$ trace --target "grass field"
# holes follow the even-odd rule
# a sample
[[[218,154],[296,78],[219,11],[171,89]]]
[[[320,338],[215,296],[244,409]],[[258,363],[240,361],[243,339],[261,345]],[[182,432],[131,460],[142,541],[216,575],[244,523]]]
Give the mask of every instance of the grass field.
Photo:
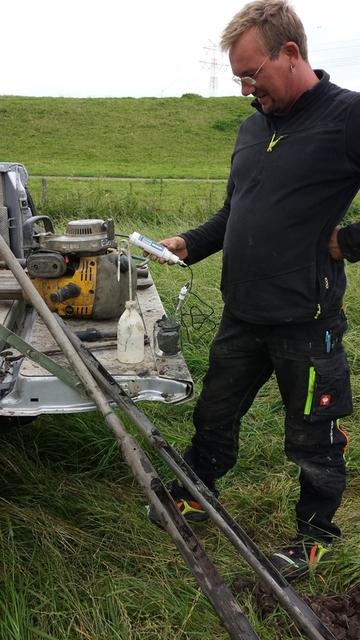
[[[20,161],[29,166],[33,175],[50,175],[107,176],[159,178],[227,178],[230,155],[239,123],[252,111],[249,100],[233,98],[203,98],[189,95],[182,98],[153,99],[149,98],[94,99],[28,98],[0,96],[0,120],[2,127],[1,154],[5,157]]]
[[[0,434],[0,640],[225,640],[228,636],[167,534],[147,522],[141,510],[145,497],[119,454],[114,438],[98,412],[59,417],[46,415],[21,428]],[[226,176],[236,128],[233,121],[248,109],[248,101],[229,99],[131,99],[97,101],[0,97],[0,115],[3,124],[2,160],[24,161],[30,174],[29,186],[39,213],[52,216],[59,232],[70,218],[113,217],[120,234],[136,231],[161,238],[204,222],[223,203]],[[297,469],[283,457],[283,419],[285,418],[276,385],[273,379],[262,390],[242,424],[241,453],[236,467],[220,482],[221,502],[266,554],[288,542],[294,534],[294,507],[298,494]],[[346,308],[350,328],[345,338],[354,389],[355,413],[341,422],[351,439],[347,453],[348,487],[336,518],[344,532],[331,561],[320,572],[299,581],[296,590],[308,594],[344,594],[360,582],[360,265],[348,265]],[[198,393],[207,367],[208,348],[222,309],[219,291],[220,254],[194,266],[193,291],[202,299],[189,298],[185,312],[199,304],[205,314],[209,302],[214,312],[200,332],[190,331],[191,341],[184,339],[184,353]],[[211,521],[196,526],[196,533],[230,587],[239,575],[254,578],[253,572]],[[192,435],[192,412],[195,400],[173,407],[144,402],[141,408],[180,453]],[[243,592],[236,596],[262,640],[302,637],[281,607],[264,614],[250,592]],[[169,313],[186,278],[183,269],[153,264],[150,269]],[[171,481],[171,472],[123,415],[126,428],[137,437],[164,481]],[[122,149],[122,132],[117,128],[117,148],[113,136],[117,113],[123,113],[125,141],[131,139],[130,130],[140,129],[142,138],[152,138],[140,149],[139,131],[133,133],[136,143]],[[348,216],[359,217],[360,201],[356,199]],[[162,109],[167,107],[169,135],[166,137]],[[182,132],[182,151],[179,154],[174,141]],[[71,176],[92,176],[94,180],[70,180]],[[282,620],[281,636],[273,623]],[[190,181],[164,180],[169,178],[189,177]],[[126,180],[104,180],[107,175]],[[212,182],[194,179],[218,178]]]

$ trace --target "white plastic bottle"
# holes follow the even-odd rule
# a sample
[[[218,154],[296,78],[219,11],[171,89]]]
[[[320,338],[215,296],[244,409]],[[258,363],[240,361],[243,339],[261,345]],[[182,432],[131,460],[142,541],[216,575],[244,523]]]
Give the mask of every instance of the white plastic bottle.
[[[119,319],[117,330],[117,357],[120,362],[126,364],[138,363],[144,360],[144,327],[143,322],[137,310],[135,301],[126,301],[125,306],[125,310]]]

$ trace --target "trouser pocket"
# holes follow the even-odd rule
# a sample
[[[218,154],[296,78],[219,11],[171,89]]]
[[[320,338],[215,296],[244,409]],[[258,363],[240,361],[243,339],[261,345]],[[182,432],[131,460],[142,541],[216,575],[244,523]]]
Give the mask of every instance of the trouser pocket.
[[[305,405],[304,416],[306,420],[312,423],[317,423],[322,422],[327,419],[336,419],[351,414],[353,410],[349,367],[345,351],[341,351],[326,358],[311,358],[312,364],[309,370],[309,378],[308,393]]]

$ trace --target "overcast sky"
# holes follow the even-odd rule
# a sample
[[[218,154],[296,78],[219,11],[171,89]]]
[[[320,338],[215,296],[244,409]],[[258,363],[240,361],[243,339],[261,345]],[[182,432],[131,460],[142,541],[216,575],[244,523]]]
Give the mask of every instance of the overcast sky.
[[[159,97],[178,96],[190,92],[207,96],[241,95],[240,88],[231,80],[232,76],[227,57],[219,55],[215,46],[224,27],[246,2],[242,0],[184,0],[175,3],[169,0],[70,0],[18,0],[2,2],[0,18],[1,38],[0,95],[86,97]],[[330,74],[332,80],[341,86],[360,91],[360,53],[359,0],[294,0],[293,4],[304,24],[308,35],[310,62],[314,68],[325,68]]]

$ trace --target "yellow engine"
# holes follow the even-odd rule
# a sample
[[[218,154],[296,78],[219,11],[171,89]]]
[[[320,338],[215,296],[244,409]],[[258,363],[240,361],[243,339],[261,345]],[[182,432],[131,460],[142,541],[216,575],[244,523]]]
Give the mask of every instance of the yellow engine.
[[[99,319],[108,319],[120,316],[125,308],[125,302],[129,299],[131,286],[131,298],[135,297],[137,278],[136,267],[130,256],[123,251],[119,254],[114,236],[114,221],[90,220],[71,221],[67,226],[66,233],[60,236],[54,233],[50,219],[45,216],[35,216],[29,220],[25,228],[24,238],[25,242],[24,248],[28,251],[27,264],[28,274],[37,290],[50,309],[66,317],[77,317]],[[45,221],[45,231],[34,232],[40,221]]]

